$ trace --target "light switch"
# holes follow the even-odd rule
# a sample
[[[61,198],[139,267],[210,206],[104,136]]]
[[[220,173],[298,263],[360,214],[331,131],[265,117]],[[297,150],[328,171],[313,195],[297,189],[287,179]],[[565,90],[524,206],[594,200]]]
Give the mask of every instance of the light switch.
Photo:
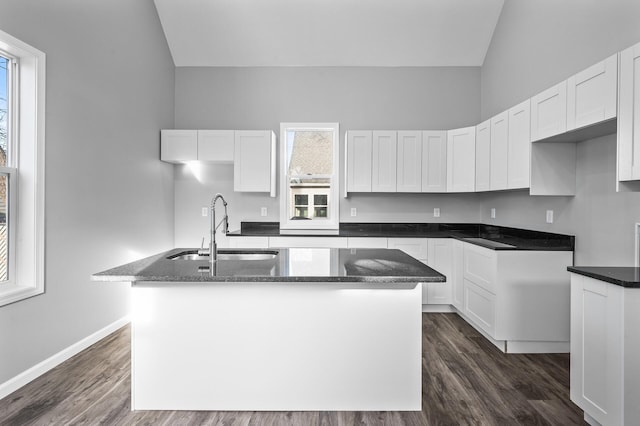
[[[351,216],[353,217],[357,216],[357,209],[355,208],[351,208],[350,213]]]
[[[267,207],[261,207],[261,215],[262,217],[266,217],[267,215]]]
[[[208,215],[208,207],[202,207],[201,212],[202,217],[207,217]]]

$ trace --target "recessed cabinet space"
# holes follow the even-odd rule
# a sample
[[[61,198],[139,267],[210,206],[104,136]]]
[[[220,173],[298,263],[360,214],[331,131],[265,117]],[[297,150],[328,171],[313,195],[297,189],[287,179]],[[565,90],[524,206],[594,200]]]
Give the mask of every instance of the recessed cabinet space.
[[[620,183],[618,190],[632,189],[639,190],[638,182],[630,182],[640,180],[640,91],[640,42],[639,43],[621,52],[620,59],[619,103],[618,120],[618,165],[617,176]],[[625,186],[631,184],[635,186]]]
[[[372,192],[372,131],[348,131],[346,134],[346,192]]]
[[[421,192],[422,186],[422,131],[398,131],[397,134],[397,192]]]
[[[505,111],[491,118],[490,122],[491,126],[490,136],[491,140],[490,158],[490,190],[502,190],[507,189],[508,165],[508,139],[509,133],[508,112]]]
[[[371,192],[396,192],[397,170],[397,132],[393,131],[372,131],[372,151]]]
[[[423,131],[422,134],[422,192],[447,192],[447,135],[446,131]]]
[[[234,130],[192,130],[170,129],[163,129],[161,132],[161,160],[173,163],[183,163],[189,161],[197,161],[213,163],[221,163],[232,164],[234,160]]]
[[[478,192],[489,191],[491,187],[491,120],[487,120],[476,126],[476,165],[475,190]]]
[[[531,140],[536,141],[567,132],[567,82],[566,80],[538,94],[531,98]]]
[[[234,191],[247,192],[269,192],[272,197],[275,197],[275,183],[276,179],[275,175],[276,169],[275,165],[276,153],[275,133],[271,131],[235,131],[235,138],[234,161]]]
[[[475,192],[475,158],[476,126],[447,131],[447,192]]]
[[[567,82],[567,127],[568,131],[595,124],[616,117],[617,107],[618,55],[616,54],[570,77]]]

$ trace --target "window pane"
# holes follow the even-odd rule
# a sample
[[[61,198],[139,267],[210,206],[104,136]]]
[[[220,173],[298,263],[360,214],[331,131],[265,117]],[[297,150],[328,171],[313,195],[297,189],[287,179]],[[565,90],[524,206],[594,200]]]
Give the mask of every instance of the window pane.
[[[325,195],[320,195],[316,194],[315,196],[314,194],[314,205],[319,206],[319,205],[324,206],[326,206],[328,197],[325,193]]]
[[[314,212],[314,216],[320,218],[326,218],[327,216],[327,207],[315,207]]]
[[[300,206],[307,206],[308,204],[308,195],[302,195],[299,194],[295,195],[295,205]]]
[[[9,61],[7,58],[0,56],[0,166],[7,166],[6,156],[7,158],[8,125],[8,108],[9,78],[8,71]]]
[[[8,229],[7,225],[8,199],[8,176],[3,173],[0,177],[0,282],[8,280]]]
[[[333,131],[311,130],[292,130],[287,132],[287,140],[288,174],[296,176],[314,174],[326,175],[332,173],[333,143]]]

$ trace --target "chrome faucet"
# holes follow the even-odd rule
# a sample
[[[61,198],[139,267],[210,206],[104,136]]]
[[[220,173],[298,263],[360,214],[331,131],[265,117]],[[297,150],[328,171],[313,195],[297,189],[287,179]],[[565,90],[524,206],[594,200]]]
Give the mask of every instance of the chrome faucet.
[[[216,231],[224,221],[225,225],[224,229],[226,235],[228,232],[228,224],[227,203],[223,196],[218,192],[213,198],[210,205],[210,214],[211,218],[210,233],[211,236],[210,241],[208,252],[210,263],[213,266],[217,260],[217,254]],[[216,203],[218,199],[222,200],[224,207],[224,216],[220,222],[216,225],[215,214],[215,209]],[[205,250],[200,250],[198,254],[207,254]]]

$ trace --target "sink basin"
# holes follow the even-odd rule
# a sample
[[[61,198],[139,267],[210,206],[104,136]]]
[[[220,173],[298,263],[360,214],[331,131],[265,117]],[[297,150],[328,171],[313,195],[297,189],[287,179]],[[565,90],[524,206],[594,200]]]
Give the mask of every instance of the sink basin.
[[[262,251],[240,250],[218,250],[217,261],[249,261],[270,260],[275,259],[278,254],[278,251],[268,251],[260,250]],[[198,260],[209,261],[209,255],[200,255],[196,252],[192,251],[187,251],[168,257],[171,260]]]

